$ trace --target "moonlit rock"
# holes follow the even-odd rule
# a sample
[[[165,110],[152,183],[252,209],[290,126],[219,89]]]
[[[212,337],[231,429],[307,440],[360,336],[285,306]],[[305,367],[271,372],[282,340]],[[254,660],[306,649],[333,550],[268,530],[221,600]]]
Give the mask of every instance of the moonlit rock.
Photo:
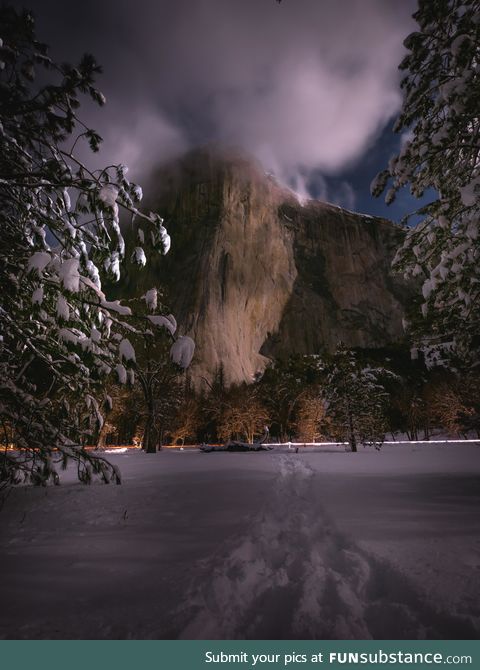
[[[278,346],[289,355],[298,350],[299,342],[308,342],[309,354],[315,353],[320,346],[334,349],[338,332],[346,333],[348,347],[358,346],[359,337],[366,347],[383,346],[402,337],[403,296],[410,296],[413,284],[393,273],[390,263],[396,249],[402,244],[404,235],[399,227],[377,218],[371,220],[313,200],[304,211],[291,195],[265,176],[249,158],[207,149],[193,152],[181,160],[175,160],[158,173],[158,209],[169,213],[167,229],[174,231],[183,240],[181,253],[167,263],[159,262],[159,273],[146,272],[144,278],[126,277],[131,292],[138,288],[141,296],[156,283],[164,288],[176,317],[182,312],[202,315],[195,324],[181,330],[180,334],[191,334],[197,345],[191,366],[193,386],[202,387],[206,378],[210,384],[220,361],[227,377],[233,383],[250,382],[257,371],[263,371],[268,359],[259,352],[260,343],[267,342],[273,356],[278,355]],[[361,336],[348,320],[358,307],[357,286],[362,286],[364,323]],[[205,225],[193,226],[185,212],[203,212],[207,203],[215,203],[215,212]],[[152,244],[156,248],[160,247],[159,224],[152,214],[152,229],[145,229],[145,241],[153,231]],[[341,254],[338,241],[341,237],[353,254]],[[380,315],[384,327],[380,336],[375,325]],[[156,311],[145,310],[150,316],[160,312],[161,297]],[[336,296],[333,302],[323,299],[326,294]],[[211,170],[219,177],[210,181]],[[324,258],[322,262],[314,262],[313,258]],[[183,208],[175,206],[179,198]],[[278,340],[269,337],[278,332]],[[305,305],[310,305],[305,319]],[[161,318],[160,325],[169,328]]]
[[[189,336],[180,336],[173,344],[170,350],[170,354],[172,361],[184,369],[185,369],[190,365],[195,349],[195,343]]]

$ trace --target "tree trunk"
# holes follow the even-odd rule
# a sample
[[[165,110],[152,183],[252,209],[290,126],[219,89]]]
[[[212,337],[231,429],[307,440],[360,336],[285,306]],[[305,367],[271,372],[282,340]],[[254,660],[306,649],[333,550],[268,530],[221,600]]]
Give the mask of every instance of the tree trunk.
[[[96,442],[96,447],[97,449],[101,449],[105,448],[106,444],[107,432],[107,426],[105,422],[102,427],[99,431],[98,434]]]
[[[348,407],[348,413],[349,435],[349,440],[352,452],[357,452],[357,444],[355,435],[354,430],[352,413],[350,409],[350,407]]]
[[[149,415],[146,422],[143,436],[142,445],[143,450],[147,453],[156,453],[157,449],[157,444],[158,436],[153,417]]]

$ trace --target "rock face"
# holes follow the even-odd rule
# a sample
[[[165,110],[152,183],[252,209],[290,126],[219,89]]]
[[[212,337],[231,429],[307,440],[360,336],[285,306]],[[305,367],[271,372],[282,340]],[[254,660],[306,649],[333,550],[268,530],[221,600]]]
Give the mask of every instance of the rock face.
[[[191,371],[194,382],[199,385],[202,377],[210,380],[222,364],[227,383],[249,381],[267,365],[269,358],[298,353],[318,353],[325,349],[332,350],[340,339],[349,346],[370,347],[383,346],[401,337],[405,287],[391,275],[390,262],[403,232],[388,221],[352,213],[324,202],[310,201],[302,205],[290,191],[281,187],[252,160],[241,155],[209,149],[194,150],[180,160],[160,170],[155,179],[155,197],[150,206],[161,212],[172,239],[172,248],[168,255],[129,278],[129,291],[143,290],[160,284],[166,288],[165,300],[177,318],[180,333],[190,335],[197,344]]]

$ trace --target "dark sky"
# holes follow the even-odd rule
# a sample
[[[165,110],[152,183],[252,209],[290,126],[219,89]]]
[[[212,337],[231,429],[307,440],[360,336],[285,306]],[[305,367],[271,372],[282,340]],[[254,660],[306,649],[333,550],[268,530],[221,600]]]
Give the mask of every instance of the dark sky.
[[[214,140],[241,147],[253,153],[278,179],[291,185],[301,195],[313,195],[365,213],[386,215],[396,220],[416,204],[406,196],[388,210],[382,201],[369,196],[369,183],[397,149],[402,138],[392,134],[391,127],[401,101],[398,66],[404,52],[403,39],[416,26],[410,17],[416,6],[414,0],[284,0],[280,5],[274,0],[113,0],[74,2],[62,0],[28,0],[20,4],[34,11],[39,38],[49,43],[54,59],[76,61],[83,52],[92,52],[105,69],[98,85],[108,99],[104,109],[84,108],[83,115],[105,139],[101,163],[118,162],[129,164],[132,177],[145,178],[152,166],[193,146]]]

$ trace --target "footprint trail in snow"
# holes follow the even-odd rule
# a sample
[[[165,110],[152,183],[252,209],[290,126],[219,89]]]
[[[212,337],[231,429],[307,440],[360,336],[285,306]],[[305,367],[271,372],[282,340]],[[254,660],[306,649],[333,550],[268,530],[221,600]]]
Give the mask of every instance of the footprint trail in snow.
[[[253,517],[247,533],[234,539],[223,552],[204,562],[186,598],[178,612],[181,630],[180,639],[309,639],[468,638],[476,633],[467,621],[432,610],[401,573],[391,566],[370,556],[336,531],[311,493],[314,482],[313,471],[297,457],[290,455],[279,458],[279,472],[272,495],[258,514]]]

